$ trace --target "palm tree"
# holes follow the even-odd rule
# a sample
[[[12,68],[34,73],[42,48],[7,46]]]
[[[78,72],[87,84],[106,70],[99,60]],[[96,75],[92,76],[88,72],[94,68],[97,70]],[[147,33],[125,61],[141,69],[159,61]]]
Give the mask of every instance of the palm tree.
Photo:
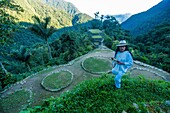
[[[99,16],[99,12],[95,12],[97,13],[94,13],[95,17],[96,20]]]
[[[50,25],[51,18],[49,17],[44,18],[42,22],[39,17],[35,16],[31,17],[33,18],[35,23],[31,28],[31,30],[42,37],[45,41],[47,45],[48,49],[48,54],[50,61],[52,58],[51,48],[49,44],[48,39],[55,31],[56,33],[56,29],[52,26],[48,27],[49,23]]]

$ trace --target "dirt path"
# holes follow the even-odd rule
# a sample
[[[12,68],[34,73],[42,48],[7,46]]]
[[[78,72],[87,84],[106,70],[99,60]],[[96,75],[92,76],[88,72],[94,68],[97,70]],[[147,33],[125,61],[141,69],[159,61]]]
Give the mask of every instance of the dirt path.
[[[91,78],[100,76],[101,75],[93,74],[89,73],[84,70],[81,66],[81,62],[87,58],[90,57],[94,56],[98,56],[108,58],[112,57],[114,55],[114,51],[112,51],[107,48],[103,47],[104,48],[99,48],[94,51],[80,57],[72,61],[65,65],[58,66],[54,66],[52,70],[51,71],[33,75],[17,83],[11,87],[7,90],[2,93],[1,94],[1,98],[3,98],[12,93],[20,89],[27,89],[31,91],[33,95],[32,98],[32,100],[30,106],[40,105],[40,104],[43,100],[52,96],[58,96],[62,93],[73,88],[76,85],[84,80],[91,79]],[[51,92],[46,90],[41,86],[41,82],[45,76],[46,77],[48,74],[59,71],[61,70],[67,70],[71,71],[74,75],[73,81],[69,86],[64,89],[57,92]],[[151,79],[159,79],[166,80],[170,80],[170,76],[169,73],[165,73],[157,69],[149,67],[142,65],[137,62],[138,63],[134,63],[134,65],[131,70],[128,70],[131,72],[130,76],[134,77],[137,75],[142,74],[146,75],[144,76]],[[18,107],[17,109],[16,107],[16,113],[20,111],[17,111]],[[4,113],[3,111],[2,113]],[[147,70],[148,69],[150,70]]]

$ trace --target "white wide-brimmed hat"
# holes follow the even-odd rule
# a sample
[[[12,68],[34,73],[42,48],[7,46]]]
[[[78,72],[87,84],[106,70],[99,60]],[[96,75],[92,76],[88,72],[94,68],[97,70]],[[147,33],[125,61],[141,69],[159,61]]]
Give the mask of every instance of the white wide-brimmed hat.
[[[121,40],[118,45],[115,46],[124,46],[128,45],[125,40]]]

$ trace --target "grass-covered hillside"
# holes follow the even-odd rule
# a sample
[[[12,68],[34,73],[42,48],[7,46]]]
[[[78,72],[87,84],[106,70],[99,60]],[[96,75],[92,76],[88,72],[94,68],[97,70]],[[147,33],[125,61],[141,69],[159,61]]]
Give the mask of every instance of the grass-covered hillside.
[[[19,22],[24,22],[33,23],[32,15],[33,16],[35,15],[41,18],[50,17],[51,17],[51,25],[57,28],[61,28],[73,25],[72,21],[74,18],[78,19],[75,21],[74,19],[74,25],[76,21],[78,22],[76,23],[83,22],[81,23],[87,22],[87,21],[92,19],[93,18],[87,15],[88,14],[83,14],[72,4],[63,0],[13,0],[15,4],[20,6],[23,8],[23,12],[18,13],[18,12],[7,10],[5,11],[7,12],[11,15],[17,18]],[[79,14],[80,18],[77,18],[76,14]],[[81,17],[82,15],[82,19]]]
[[[103,74],[101,77],[97,78],[92,78],[94,79],[84,81],[75,87],[71,90],[64,93],[59,97],[56,98],[52,97],[48,99],[44,102],[42,106],[37,106],[33,108],[29,108],[21,112],[22,113],[39,113],[37,112],[46,113],[81,113],[122,113],[122,111],[125,111],[129,113],[145,113],[149,111],[152,113],[158,113],[162,112],[166,113],[170,112],[170,107],[167,102],[167,100],[170,100],[170,82],[152,80],[148,80],[141,77],[135,78],[136,79],[127,77],[129,76],[124,76],[122,80],[122,88],[117,90],[114,86],[114,76],[113,76],[109,74]]]
[[[51,7],[50,5],[46,4],[39,0],[14,0],[15,4],[20,5],[23,9],[24,11],[19,13],[17,12],[11,11],[13,12],[9,11],[9,14],[17,18],[18,18],[19,23],[20,22],[24,22],[33,23],[33,21],[32,16],[36,15],[37,16],[43,18],[50,16],[52,18],[51,21],[51,25],[57,27],[55,28],[59,28],[67,26],[71,26],[72,24],[71,22],[72,18],[71,14],[70,14],[63,10],[59,9],[58,9],[55,7]]]

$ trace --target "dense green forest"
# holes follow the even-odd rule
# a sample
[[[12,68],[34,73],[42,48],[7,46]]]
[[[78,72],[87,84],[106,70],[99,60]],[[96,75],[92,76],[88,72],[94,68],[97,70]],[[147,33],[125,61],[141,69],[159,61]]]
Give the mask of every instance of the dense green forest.
[[[148,33],[144,35],[136,37],[132,42],[134,45],[133,49],[134,49],[133,53],[136,59],[140,61],[144,62],[151,65],[155,66],[159,68],[167,71],[170,72],[170,38],[170,24],[168,23],[167,23],[157,26]]]

